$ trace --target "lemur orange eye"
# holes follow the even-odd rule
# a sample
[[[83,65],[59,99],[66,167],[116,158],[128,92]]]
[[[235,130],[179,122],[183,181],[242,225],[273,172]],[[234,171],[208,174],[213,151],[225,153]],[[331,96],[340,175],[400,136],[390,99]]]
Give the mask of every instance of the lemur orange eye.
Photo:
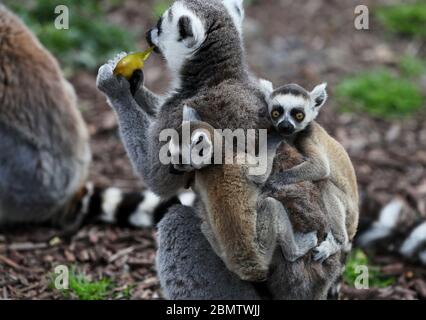
[[[295,115],[295,119],[300,122],[304,120],[305,116],[304,113],[300,112],[297,112]]]
[[[276,110],[273,110],[271,114],[273,118],[278,118],[280,116],[280,112]]]

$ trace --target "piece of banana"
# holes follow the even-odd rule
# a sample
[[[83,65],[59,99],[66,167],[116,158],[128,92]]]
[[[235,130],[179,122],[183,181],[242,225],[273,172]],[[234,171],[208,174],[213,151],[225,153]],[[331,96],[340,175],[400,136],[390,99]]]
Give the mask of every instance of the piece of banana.
[[[120,75],[124,77],[129,81],[135,71],[144,67],[144,64],[155,48],[151,47],[143,52],[139,52],[127,55],[118,62],[113,72],[114,75],[116,76]]]

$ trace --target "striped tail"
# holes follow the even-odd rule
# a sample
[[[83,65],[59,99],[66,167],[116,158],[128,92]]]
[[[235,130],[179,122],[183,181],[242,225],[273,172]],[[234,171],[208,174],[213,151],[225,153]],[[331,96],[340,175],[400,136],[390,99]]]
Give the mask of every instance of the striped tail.
[[[131,227],[138,228],[155,226],[167,212],[171,205],[180,204],[192,206],[195,200],[195,194],[191,191],[185,191],[166,201],[164,201],[150,190],[145,190],[141,192],[125,192],[118,188],[113,187],[105,188],[97,187],[88,182],[81,193],[79,209],[79,213],[84,217],[82,224],[86,224],[100,222],[108,224],[112,224],[123,227]]]
[[[372,223],[365,231],[360,234],[357,240],[357,245],[364,247],[377,247],[386,251],[398,254],[408,260],[426,265],[426,218],[421,216],[418,211],[412,208],[407,202],[400,198],[396,198],[386,205],[380,212],[377,220]]]

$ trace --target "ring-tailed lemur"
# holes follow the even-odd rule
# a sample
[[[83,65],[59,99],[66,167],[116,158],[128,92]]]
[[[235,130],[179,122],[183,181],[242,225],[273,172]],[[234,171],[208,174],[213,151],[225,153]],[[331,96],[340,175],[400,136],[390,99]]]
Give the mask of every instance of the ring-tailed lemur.
[[[28,223],[51,223],[71,232],[82,223],[96,218],[106,222],[137,226],[152,225],[152,214],[160,203],[159,198],[150,191],[138,193],[125,193],[115,188],[101,189],[86,181],[91,160],[88,131],[77,106],[76,96],[70,83],[65,80],[55,59],[18,18],[4,6],[0,4],[0,192],[0,226]]]
[[[214,0],[210,1],[192,0],[182,0],[174,3],[159,20],[157,27],[151,30],[148,35],[149,42],[157,47],[157,51],[162,52],[172,72],[174,83],[172,94],[162,100],[142,86],[139,90],[143,93],[132,95],[129,82],[123,78],[113,77],[114,63],[108,63],[100,68],[97,82],[98,88],[106,94],[111,105],[117,113],[122,138],[134,166],[143,177],[145,182],[157,193],[164,196],[172,196],[180,189],[191,183],[192,174],[174,175],[169,172],[170,168],[159,161],[160,150],[165,147],[167,142],[159,143],[159,136],[162,129],[178,128],[182,117],[182,110],[185,102],[195,97],[205,95],[205,107],[198,110],[201,116],[209,112],[207,95],[212,87],[222,85],[224,92],[218,92],[222,100],[235,101],[235,96],[245,99],[254,99],[260,112],[266,117],[266,106],[263,95],[248,73],[244,61],[244,53],[240,28],[244,11],[241,0]],[[197,253],[184,250],[182,258],[178,248],[194,248],[191,238],[198,239],[193,230],[179,224],[177,229],[170,227],[175,232],[168,234],[174,241],[160,242],[158,265],[160,280],[168,297],[196,297],[216,296],[220,292],[234,292],[237,286],[232,286],[229,282],[227,287],[219,288],[213,278],[208,281],[211,285],[203,286],[201,279],[214,274],[202,267],[210,264],[208,260],[199,265],[195,262]],[[276,251],[270,277],[267,282],[272,294],[275,298],[286,297],[298,297],[325,298],[329,289],[340,272],[339,254],[332,256],[323,264],[313,263],[310,257],[305,257],[289,264],[282,261],[282,254]],[[172,223],[172,219],[165,219],[160,230],[160,238],[164,239],[165,224]],[[189,212],[189,207],[174,207],[172,211]],[[242,120],[231,118],[229,127]],[[242,85],[231,90],[233,80]],[[290,288],[293,283],[298,283],[297,291]],[[150,110],[158,110],[153,118]],[[209,260],[214,261],[214,253]],[[183,290],[188,294],[178,294]],[[198,296],[199,291],[206,293]],[[222,271],[226,272],[224,265]]]
[[[285,185],[298,183],[304,181],[320,182],[324,209],[326,213],[322,218],[330,220],[331,232],[327,235],[327,239],[314,249],[314,256],[316,260],[322,261],[343,248],[349,247],[349,243],[353,240],[358,226],[359,212],[359,201],[356,177],[352,163],[344,148],[323,129],[315,120],[321,108],[327,100],[326,84],[317,85],[311,93],[296,84],[286,85],[273,90],[270,82],[262,81],[261,83],[268,97],[268,109],[271,121],[279,134],[287,141],[295,145],[298,150],[306,157],[306,161],[271,177],[268,183],[272,189],[278,189]]]

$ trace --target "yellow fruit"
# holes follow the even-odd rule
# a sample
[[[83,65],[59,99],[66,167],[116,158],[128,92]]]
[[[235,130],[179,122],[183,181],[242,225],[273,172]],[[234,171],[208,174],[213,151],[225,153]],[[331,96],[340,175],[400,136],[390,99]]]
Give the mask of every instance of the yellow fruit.
[[[122,76],[129,80],[135,71],[143,68],[145,62],[151,54],[154,48],[152,47],[145,51],[136,53],[130,54],[121,59],[117,64],[113,72],[115,76],[121,75]]]

